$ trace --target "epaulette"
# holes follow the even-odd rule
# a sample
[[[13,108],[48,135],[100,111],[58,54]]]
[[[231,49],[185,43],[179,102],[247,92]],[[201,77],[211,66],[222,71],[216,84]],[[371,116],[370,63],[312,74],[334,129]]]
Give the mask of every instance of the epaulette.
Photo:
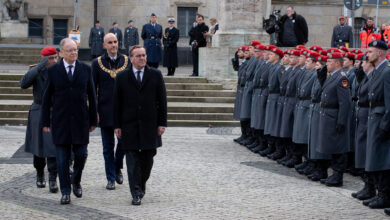
[[[346,77],[346,73],[343,71],[340,73],[341,75]]]

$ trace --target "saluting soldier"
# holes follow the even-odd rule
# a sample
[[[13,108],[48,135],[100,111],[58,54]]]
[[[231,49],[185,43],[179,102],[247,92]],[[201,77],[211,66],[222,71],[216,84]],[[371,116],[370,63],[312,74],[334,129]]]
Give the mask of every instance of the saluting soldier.
[[[177,41],[178,42],[180,34],[179,35],[179,30],[175,27],[174,26],[175,22],[175,18],[169,18],[168,21],[169,27],[166,28],[164,34],[163,42],[164,48],[164,53],[163,66],[168,68],[168,76],[173,76],[175,72],[175,70],[178,66]]]
[[[340,25],[336,25],[338,26],[334,27],[331,42],[331,47],[335,48],[341,46],[345,46],[351,48],[353,48],[353,38],[352,27],[346,24],[346,19],[344,16],[340,16],[339,19]]]
[[[104,32],[104,28],[100,27],[100,22],[97,20],[95,23],[95,27],[92,27],[90,31],[89,40],[89,46],[91,49],[91,55],[92,59],[102,55],[103,53],[103,44]]]
[[[367,205],[371,208],[390,208],[390,123],[390,64],[385,58],[386,51],[388,48],[386,44],[382,41],[374,41],[369,44],[368,53],[368,58],[375,66],[372,77],[369,81],[368,97],[369,103],[369,112],[367,134],[367,144],[365,170],[371,175],[373,175],[378,192],[376,196],[363,202],[364,205]]]
[[[115,190],[115,181],[119,184],[123,184],[123,176],[121,170],[123,167],[123,163],[124,153],[121,148],[122,143],[121,139],[117,138],[117,145],[115,151],[115,143],[113,123],[113,94],[116,74],[121,71],[126,69],[129,65],[129,60],[127,56],[123,55],[118,52],[118,41],[116,37],[113,33],[107,33],[104,38],[104,46],[107,52],[103,55],[92,61],[92,74],[94,78],[95,87],[97,92],[98,122],[101,129],[102,142],[103,146],[103,154],[105,162],[105,170],[107,181],[106,189],[111,190]]]
[[[127,26],[124,32],[124,44],[126,51],[127,56],[129,54],[129,50],[132,46],[140,44],[139,43],[139,39],[138,30],[135,26],[134,28],[134,22],[131,18],[128,22],[128,28]]]
[[[117,27],[119,26],[117,22],[115,21],[113,22],[113,26],[109,31],[109,33],[113,33],[116,37],[118,40],[118,48],[120,49],[122,46],[122,31]]]
[[[46,184],[45,180],[44,169],[47,163],[49,174],[49,188],[50,192],[54,193],[58,192],[58,188],[56,180],[57,176],[56,149],[50,134],[42,131],[42,127],[40,124],[40,117],[42,98],[45,90],[48,77],[48,68],[57,62],[58,57],[57,54],[57,50],[53,47],[47,46],[41,50],[41,61],[36,65],[32,65],[29,70],[20,81],[20,86],[23,90],[33,86],[33,94],[34,100],[29,111],[25,142],[24,147],[25,147],[25,151],[33,154],[33,161],[34,167],[37,171],[36,184],[38,188],[44,188]]]
[[[342,186],[343,182],[343,173],[345,172],[347,164],[346,152],[348,152],[349,147],[350,135],[349,128],[350,130],[349,122],[350,118],[349,115],[351,103],[351,99],[348,79],[346,75],[342,70],[343,62],[343,54],[336,52],[329,54],[327,62],[328,76],[322,87],[321,101],[320,105],[319,134],[318,132],[319,140],[317,150],[321,153],[330,154],[332,155],[331,166],[333,170],[333,174],[326,179],[321,179],[321,182],[327,186]]]
[[[160,60],[161,62],[162,56],[161,39],[163,34],[162,31],[162,26],[158,24],[157,23],[157,17],[153,12],[150,17],[150,23],[146,24],[143,26],[141,36],[144,41],[144,46],[146,50],[147,56],[147,65],[151,67],[158,68],[159,64]]]

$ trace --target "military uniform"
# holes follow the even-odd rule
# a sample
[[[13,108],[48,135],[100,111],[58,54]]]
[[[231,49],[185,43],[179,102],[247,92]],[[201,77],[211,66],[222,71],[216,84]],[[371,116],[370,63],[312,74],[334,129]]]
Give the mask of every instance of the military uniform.
[[[126,54],[130,53],[129,52],[129,50],[132,46],[137,45],[139,44],[139,40],[138,29],[135,27],[126,27],[125,31],[124,32],[124,45],[126,50]]]
[[[101,27],[93,27],[92,29],[91,27],[89,38],[89,46],[91,49],[91,54],[92,58],[95,58],[103,54],[103,49],[104,35],[104,29]]]
[[[253,55],[249,61],[248,66],[248,67],[245,74],[245,84],[241,106],[240,116],[241,120],[250,120],[251,114],[251,105],[253,89],[253,79],[255,74],[255,70],[257,65],[259,61]]]
[[[164,39],[163,37],[164,53],[163,66],[168,68],[168,75],[174,75],[175,69],[178,65],[178,64],[177,43],[179,39],[180,33],[179,35],[179,30],[175,27],[169,28],[171,27],[167,27],[165,30]]]
[[[276,125],[275,126],[276,121],[278,105],[278,101],[280,94],[280,80],[282,77],[282,70],[283,66],[278,63],[272,65],[276,66],[274,67],[272,72],[270,71],[268,78],[268,97],[266,106],[265,119],[264,130],[264,134],[267,135],[273,136]]]
[[[339,25],[335,27],[334,27],[332,36],[331,45],[332,48],[336,48],[340,46],[346,46],[346,43],[349,43],[349,48],[353,48],[353,38],[352,27],[347,25]]]
[[[244,60],[240,66],[237,74],[238,74],[237,86],[236,93],[236,98],[235,100],[233,117],[235,120],[240,120],[240,115],[242,98],[243,92],[245,85],[245,76],[246,70],[248,66],[248,60]]]
[[[144,41],[144,46],[146,50],[147,58],[147,62],[149,66],[157,68],[162,58],[162,50],[161,39],[163,34],[162,31],[162,26],[156,23],[154,24],[150,23],[143,25],[141,36]]]
[[[122,48],[122,31],[118,28],[111,28],[109,31],[109,33],[113,33],[117,38],[118,42],[118,47],[119,49]]]

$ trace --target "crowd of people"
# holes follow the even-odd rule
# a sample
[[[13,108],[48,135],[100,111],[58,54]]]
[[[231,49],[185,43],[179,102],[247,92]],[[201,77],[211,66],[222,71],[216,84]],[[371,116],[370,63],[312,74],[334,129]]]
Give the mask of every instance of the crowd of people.
[[[282,165],[296,170],[299,174],[306,175],[309,180],[316,181],[330,187],[339,187],[343,185],[343,176],[346,172],[362,178],[364,186],[360,191],[352,193],[352,197],[363,201],[363,204],[372,208],[386,208],[385,212],[390,215],[390,64],[390,54],[389,45],[382,41],[376,40],[370,43],[365,53],[358,49],[350,50],[343,46],[326,50],[317,45],[307,48],[303,45],[298,45],[294,48],[283,51],[274,45],[263,45],[258,41],[251,41],[248,46],[238,47],[237,55],[241,63],[234,59],[233,65],[238,71],[237,91],[234,112],[234,119],[239,120],[241,125],[241,136],[233,140],[253,152],[273,160]],[[334,171],[328,176],[329,167]]]

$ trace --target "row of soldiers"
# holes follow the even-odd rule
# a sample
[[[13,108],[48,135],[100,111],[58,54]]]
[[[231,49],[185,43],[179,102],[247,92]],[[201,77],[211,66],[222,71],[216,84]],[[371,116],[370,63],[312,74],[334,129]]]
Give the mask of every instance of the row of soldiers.
[[[272,45],[263,45],[257,41],[251,41],[249,45],[238,48],[237,56],[243,61],[238,69],[238,77],[237,92],[234,111],[234,119],[240,120],[242,135],[234,141],[263,156],[272,159],[289,168],[295,168],[298,173],[305,175],[312,181],[318,181],[327,186],[339,187],[343,185],[343,173],[348,172],[361,176],[364,182],[364,188],[351,196],[363,200],[363,204],[372,208],[390,208],[390,64],[386,59],[388,45],[382,41],[373,41],[365,54],[357,49],[350,51],[344,47],[325,50],[318,46],[307,48],[302,45],[284,51]],[[329,166],[334,172],[328,176]],[[386,214],[390,214],[390,209],[385,209]]]

